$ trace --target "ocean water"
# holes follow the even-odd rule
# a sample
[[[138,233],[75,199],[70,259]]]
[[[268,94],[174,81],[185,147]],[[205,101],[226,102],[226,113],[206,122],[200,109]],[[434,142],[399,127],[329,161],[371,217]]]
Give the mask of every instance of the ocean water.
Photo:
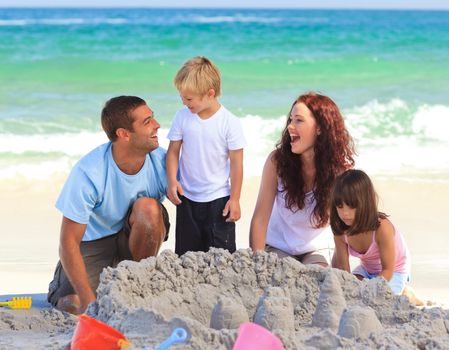
[[[0,178],[46,178],[54,173],[68,171],[81,156],[107,139],[101,130],[99,118],[102,106],[108,98],[123,94],[133,94],[146,98],[162,127],[159,132],[161,144],[167,146],[166,135],[174,114],[182,105],[172,81],[177,70],[188,58],[203,54],[214,60],[221,70],[223,94],[220,101],[242,120],[248,142],[245,157],[245,176],[258,175],[266,157],[278,139],[292,101],[302,93],[313,90],[331,96],[342,109],[348,128],[356,141],[358,154],[357,166],[379,176],[413,177],[431,181],[449,181],[449,12],[400,11],[270,10],[129,9],[0,9]]]

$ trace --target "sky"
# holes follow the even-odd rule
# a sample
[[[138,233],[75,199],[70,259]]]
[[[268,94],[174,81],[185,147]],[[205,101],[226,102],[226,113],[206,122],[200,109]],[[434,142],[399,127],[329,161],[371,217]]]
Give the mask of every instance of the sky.
[[[214,0],[168,0],[162,1],[140,0],[128,0],[124,2],[123,0],[48,0],[0,0],[0,7],[184,7],[193,8],[197,7],[202,8],[322,8],[334,8],[345,9],[349,8],[358,9],[440,9],[449,10],[449,0]]]

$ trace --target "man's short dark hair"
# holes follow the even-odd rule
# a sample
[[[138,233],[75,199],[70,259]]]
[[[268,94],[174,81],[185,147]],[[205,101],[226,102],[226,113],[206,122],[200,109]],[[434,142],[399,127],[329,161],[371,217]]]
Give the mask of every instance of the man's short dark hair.
[[[101,118],[102,127],[110,141],[114,142],[117,138],[116,132],[118,128],[123,128],[132,132],[133,130],[132,124],[134,120],[131,114],[136,108],[147,104],[144,100],[135,96],[118,96],[107,101],[102,111]]]

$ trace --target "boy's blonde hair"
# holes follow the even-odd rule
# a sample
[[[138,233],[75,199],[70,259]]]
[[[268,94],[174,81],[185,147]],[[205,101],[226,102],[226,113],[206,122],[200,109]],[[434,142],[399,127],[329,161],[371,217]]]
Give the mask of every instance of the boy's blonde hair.
[[[214,89],[216,98],[221,94],[221,82],[220,73],[216,65],[209,59],[203,56],[197,56],[186,62],[177,73],[174,80],[174,84],[179,91],[190,91],[202,96],[206,95],[210,89]]]

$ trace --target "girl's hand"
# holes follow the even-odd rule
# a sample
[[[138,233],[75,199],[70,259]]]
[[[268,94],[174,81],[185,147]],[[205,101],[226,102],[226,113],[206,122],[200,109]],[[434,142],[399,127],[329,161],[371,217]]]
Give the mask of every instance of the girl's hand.
[[[234,222],[239,220],[241,216],[241,214],[240,205],[238,200],[229,199],[226,204],[223,210],[223,216],[226,217],[229,213],[229,217],[226,220],[226,222]]]
[[[176,181],[172,184],[169,184],[167,190],[167,196],[170,201],[175,205],[179,205],[181,202],[180,198],[179,200],[178,192],[182,197],[184,194],[183,189],[181,185],[178,181]]]

